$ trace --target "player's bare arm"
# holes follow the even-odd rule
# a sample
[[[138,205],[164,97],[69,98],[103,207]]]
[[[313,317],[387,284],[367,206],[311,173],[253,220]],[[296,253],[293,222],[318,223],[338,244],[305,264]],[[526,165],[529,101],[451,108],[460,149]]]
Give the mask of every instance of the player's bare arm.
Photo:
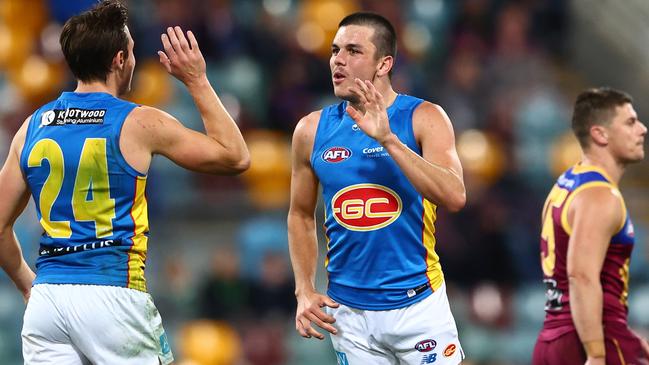
[[[19,164],[20,156],[25,139],[28,118],[14,138],[4,166],[0,172],[0,189],[3,193],[3,197],[0,201],[0,265],[14,283],[23,296],[25,302],[27,302],[35,275],[24,259],[20,245],[14,233],[13,228],[15,221],[25,208],[30,198],[30,192],[23,177]]]
[[[349,89],[359,97],[359,104],[362,110],[349,106],[346,110],[363,131],[383,145],[394,160],[399,166],[409,180],[422,195],[435,204],[444,206],[451,211],[458,211],[466,204],[466,195],[461,164],[455,146],[455,139],[453,129],[448,117],[440,107],[428,102],[422,103],[415,111],[413,115],[413,129],[417,140],[421,147],[423,156],[419,155],[407,147],[390,129],[385,100],[371,82],[356,79],[356,88]]]
[[[604,365],[605,355],[604,333],[602,320],[603,304],[603,294],[600,279],[601,272],[611,237],[620,229],[625,217],[619,193],[616,189],[606,186],[587,188],[576,195],[569,208],[568,221],[573,231],[568,245],[567,262],[567,268],[569,279],[569,288],[571,299],[571,310],[576,329],[588,356],[587,364],[592,365],[600,363]]]
[[[335,334],[336,330],[331,324],[335,321],[333,317],[328,315],[321,309],[325,306],[338,307],[337,303],[327,296],[315,291],[315,279],[318,251],[315,221],[315,211],[317,202],[318,186],[318,180],[310,164],[310,157],[313,146],[315,133],[320,113],[312,113],[300,120],[295,130],[292,143],[292,166],[290,207],[288,217],[288,234],[290,255],[295,278],[297,303],[296,322],[296,329],[302,337],[309,338],[313,337],[323,340],[324,336],[313,328],[312,323],[329,332]]]
[[[224,107],[208,80],[206,74],[206,64],[193,33],[189,31],[186,38],[180,27],[170,28],[161,36],[164,50],[159,52],[160,61],[169,73],[185,84],[193,98],[203,120],[206,134],[199,133],[186,128],[177,120],[168,114],[155,108],[145,107],[136,108],[128,117],[122,136],[128,139],[132,132],[133,142],[149,150],[148,152],[162,154],[183,167],[200,172],[220,174],[236,174],[246,170],[250,163],[249,153],[244,140],[236,124]],[[125,157],[136,168],[148,168],[149,157],[134,158],[131,162],[127,151]],[[119,143],[123,151],[140,148],[125,140]]]

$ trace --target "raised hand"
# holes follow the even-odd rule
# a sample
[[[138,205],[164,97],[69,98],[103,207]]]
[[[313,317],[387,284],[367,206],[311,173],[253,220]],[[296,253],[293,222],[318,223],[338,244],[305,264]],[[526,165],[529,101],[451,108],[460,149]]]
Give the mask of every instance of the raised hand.
[[[298,305],[296,315],[296,329],[301,336],[307,338],[314,337],[321,340],[324,340],[324,335],[315,330],[312,326],[313,322],[319,327],[333,334],[337,334],[337,329],[331,325],[336,321],[333,317],[325,313],[322,308],[326,306],[336,308],[340,305],[327,296],[312,291],[311,293],[298,296]]]
[[[346,110],[361,130],[371,137],[382,143],[392,134],[389,123],[385,102],[383,97],[369,80],[364,81],[356,78],[355,83],[349,90],[358,97],[358,109],[350,104],[347,106]]]
[[[185,84],[187,84],[205,77],[206,73],[206,63],[193,33],[189,30],[186,37],[180,26],[166,28],[168,32],[161,34],[161,40],[165,51],[158,51],[160,62],[169,73]]]

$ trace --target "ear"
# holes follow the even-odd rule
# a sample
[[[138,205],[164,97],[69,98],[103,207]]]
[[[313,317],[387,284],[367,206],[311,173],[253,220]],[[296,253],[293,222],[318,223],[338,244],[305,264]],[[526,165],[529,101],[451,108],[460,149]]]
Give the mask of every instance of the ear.
[[[379,65],[378,63],[376,75],[379,76],[383,76],[388,75],[389,71],[393,68],[394,58],[391,56],[384,56],[380,61]]]
[[[126,56],[124,51],[120,49],[114,57],[112,61],[112,66],[114,69],[121,70],[123,69],[126,61]]]
[[[602,146],[604,146],[608,145],[608,131],[606,127],[599,125],[593,125],[590,129],[590,135],[595,144]]]

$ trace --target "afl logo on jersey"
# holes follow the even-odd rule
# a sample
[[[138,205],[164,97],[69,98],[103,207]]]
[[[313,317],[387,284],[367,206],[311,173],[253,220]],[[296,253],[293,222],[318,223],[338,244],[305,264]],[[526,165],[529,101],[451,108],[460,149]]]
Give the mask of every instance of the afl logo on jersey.
[[[325,151],[322,155],[322,159],[326,162],[333,163],[337,163],[343,161],[347,159],[352,155],[351,151],[347,148],[343,147],[331,147]]]
[[[355,184],[342,189],[335,194],[331,203],[333,216],[337,222],[349,230],[358,231],[370,231],[379,229],[387,226],[394,222],[400,215],[402,210],[402,202],[400,197],[392,190],[384,186],[375,184]]]
[[[420,352],[429,352],[435,349],[437,344],[435,340],[430,339],[426,339],[417,343],[415,346],[415,349]]]

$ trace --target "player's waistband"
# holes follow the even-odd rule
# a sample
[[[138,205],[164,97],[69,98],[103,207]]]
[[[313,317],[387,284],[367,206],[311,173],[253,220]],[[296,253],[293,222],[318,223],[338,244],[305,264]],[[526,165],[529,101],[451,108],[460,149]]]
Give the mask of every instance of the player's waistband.
[[[385,289],[381,288],[373,289],[355,288],[333,282],[330,281],[327,293],[331,298],[340,303],[353,308],[365,310],[388,310],[402,308],[424,299],[430,295],[433,291],[428,282],[419,285],[412,288],[402,289]]]
[[[81,244],[71,246],[59,247],[54,247],[41,245],[39,249],[39,256],[49,257],[65,255],[74,253],[94,250],[102,248],[122,246],[123,242],[123,238],[115,238],[117,239],[104,240]]]

